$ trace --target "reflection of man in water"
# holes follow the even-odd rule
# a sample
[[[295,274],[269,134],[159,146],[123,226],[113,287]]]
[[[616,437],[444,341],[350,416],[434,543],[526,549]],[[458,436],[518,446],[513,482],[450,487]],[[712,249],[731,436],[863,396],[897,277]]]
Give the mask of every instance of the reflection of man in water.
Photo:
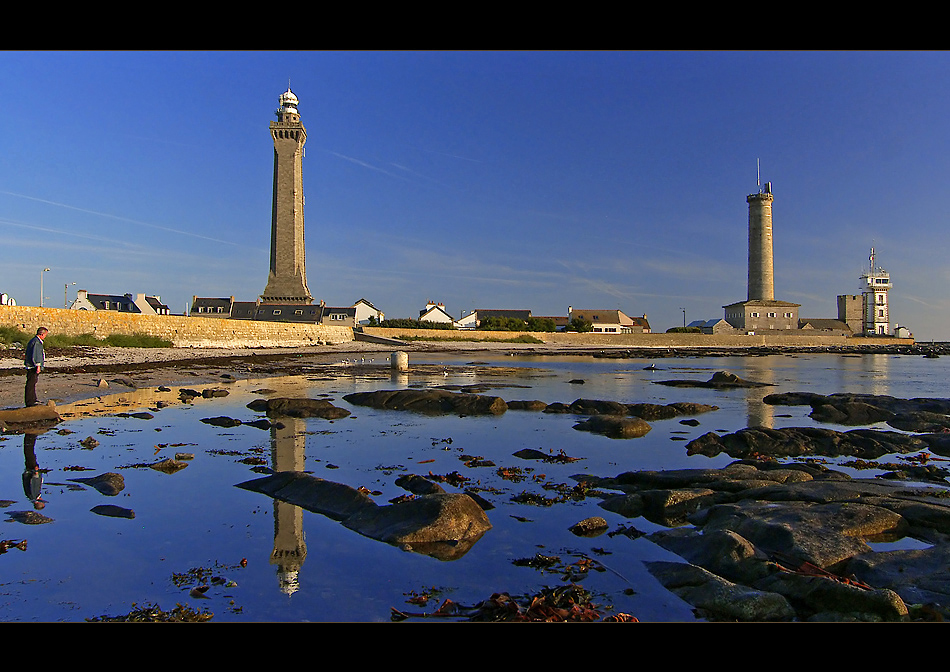
[[[35,452],[36,434],[24,433],[24,447],[25,469],[22,476],[24,492],[26,496],[33,504],[33,508],[37,510],[45,508],[45,502],[41,498],[42,485],[43,483],[42,473],[37,462]]]

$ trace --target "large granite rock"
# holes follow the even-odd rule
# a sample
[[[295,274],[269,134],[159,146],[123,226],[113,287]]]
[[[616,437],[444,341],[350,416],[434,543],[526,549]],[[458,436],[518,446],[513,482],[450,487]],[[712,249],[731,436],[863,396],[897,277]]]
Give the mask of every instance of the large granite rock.
[[[647,562],[647,568],[665,587],[685,601],[709,615],[716,620],[763,621],[784,621],[793,619],[796,613],[786,598],[776,592],[763,591],[731,582],[695,565],[669,562]]]
[[[688,380],[673,380],[653,381],[657,384],[675,387],[692,387],[716,389],[745,388],[771,386],[771,383],[762,383],[745,380],[730,372],[720,371],[714,374],[708,381]]]
[[[14,409],[0,410],[0,429],[8,427],[18,428],[26,426],[50,426],[62,420],[58,413],[54,402],[50,401],[46,404]]]
[[[82,477],[71,479],[71,481],[85,484],[94,488],[102,494],[108,496],[116,496],[125,489],[124,478],[121,474],[111,472],[107,472],[93,477]]]
[[[462,415],[501,415],[507,410],[507,405],[501,397],[464,393],[459,393],[438,389],[409,389],[407,390],[385,390],[347,394],[343,397],[347,402],[357,405],[389,410],[404,410],[427,414],[439,414],[454,413]]]
[[[584,421],[574,425],[573,429],[600,434],[613,438],[621,439],[642,437],[652,429],[648,423],[640,418],[630,418],[621,416],[601,415],[594,415]]]
[[[464,555],[492,526],[485,512],[469,495],[454,493],[438,493],[421,496],[391,505],[379,506],[363,491],[346,485],[317,478],[301,472],[280,472],[270,476],[241,483],[236,487],[268,495],[340,521],[344,526],[365,536],[444,560],[456,559]]]
[[[302,418],[317,417],[330,420],[347,417],[351,414],[349,410],[337,407],[328,401],[305,398],[272,398],[255,400],[247,404],[247,408],[259,412],[264,412],[270,417],[289,417]]]

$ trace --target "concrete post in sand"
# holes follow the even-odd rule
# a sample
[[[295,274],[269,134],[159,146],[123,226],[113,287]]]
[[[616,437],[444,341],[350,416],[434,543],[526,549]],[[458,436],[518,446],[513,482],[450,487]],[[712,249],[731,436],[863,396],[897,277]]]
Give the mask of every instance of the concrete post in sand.
[[[391,353],[391,370],[396,371],[404,372],[408,371],[409,363],[408,353],[401,351]]]

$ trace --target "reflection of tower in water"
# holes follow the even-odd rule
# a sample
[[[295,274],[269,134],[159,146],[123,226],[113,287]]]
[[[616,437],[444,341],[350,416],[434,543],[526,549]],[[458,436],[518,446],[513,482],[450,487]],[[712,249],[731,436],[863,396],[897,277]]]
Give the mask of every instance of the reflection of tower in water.
[[[274,499],[274,547],[270,559],[271,564],[277,565],[281,591],[289,595],[293,594],[298,588],[299,571],[305,561],[307,552],[303,529],[303,512],[300,507]],[[304,420],[292,418],[283,418],[280,423],[284,426],[275,425],[270,428],[272,443],[272,464],[275,471],[304,471],[306,438]]]
[[[842,391],[854,389],[855,382],[859,383],[859,389],[873,395],[889,395],[889,367],[891,355],[881,354],[864,354],[858,357],[841,358],[844,364],[838,368],[840,378],[836,388]],[[854,377],[855,373],[864,381],[854,381],[849,379]]]
[[[757,427],[774,428],[774,407],[763,402],[763,397],[770,393],[767,388],[757,387],[753,387],[745,389],[748,420],[747,427]],[[770,384],[775,383],[775,372],[769,361],[772,357],[753,357],[746,357],[746,373],[745,378],[752,381]]]

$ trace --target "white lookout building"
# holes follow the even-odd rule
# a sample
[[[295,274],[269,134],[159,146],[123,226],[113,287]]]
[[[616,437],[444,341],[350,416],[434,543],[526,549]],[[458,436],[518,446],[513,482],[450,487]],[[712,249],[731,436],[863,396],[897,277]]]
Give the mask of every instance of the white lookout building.
[[[886,335],[890,333],[888,298],[888,292],[892,287],[889,274],[884,269],[875,266],[875,251],[872,246],[869,258],[869,270],[860,276],[860,287],[863,297],[863,332],[868,335]]]

